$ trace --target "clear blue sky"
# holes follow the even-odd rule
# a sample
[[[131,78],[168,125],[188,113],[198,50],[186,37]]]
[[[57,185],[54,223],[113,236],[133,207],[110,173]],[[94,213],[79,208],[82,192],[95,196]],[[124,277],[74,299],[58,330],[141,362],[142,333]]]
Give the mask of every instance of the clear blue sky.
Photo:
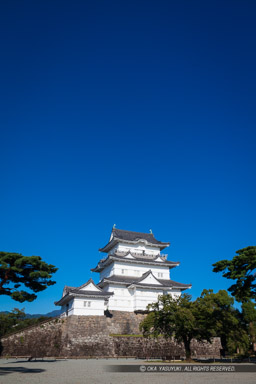
[[[181,261],[180,266],[172,271],[171,279],[194,285],[190,291],[195,299],[204,288],[225,289],[231,284],[219,275],[212,272],[212,263],[224,258],[233,258],[237,249],[256,244],[255,212],[256,68],[256,46],[255,1],[238,1],[104,1],[8,0],[0,4],[1,58],[0,62],[1,190],[0,250],[40,256],[46,261],[57,266],[56,285],[39,294],[35,302],[21,304],[1,296],[1,311],[23,306],[30,313],[45,313],[57,308],[52,303],[60,298],[64,284],[78,286],[92,277],[98,282],[98,275],[90,271],[102,256],[97,250],[108,241],[113,224],[122,229],[146,232],[152,229],[157,239],[171,242],[168,260]]]

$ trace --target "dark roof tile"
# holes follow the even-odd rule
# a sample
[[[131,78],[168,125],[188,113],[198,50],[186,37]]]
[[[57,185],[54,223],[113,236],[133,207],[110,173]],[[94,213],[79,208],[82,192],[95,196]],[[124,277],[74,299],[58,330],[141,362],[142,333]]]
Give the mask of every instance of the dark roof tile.
[[[163,249],[171,244],[168,242],[163,242],[159,241],[154,237],[153,233],[146,233],[130,231],[113,228],[112,231],[112,239],[102,248],[99,250],[103,252],[107,252],[111,249],[120,241],[136,242],[140,240],[144,240],[148,242],[150,244],[157,245],[162,249]]]
[[[175,267],[181,263],[177,262],[165,260],[163,261],[158,261],[155,259],[150,259],[145,257],[143,258],[134,257],[133,259],[131,258],[127,258],[123,256],[118,256],[114,254],[115,255],[108,255],[108,257],[99,262],[97,266],[96,267],[91,269],[91,271],[96,272],[98,272],[102,270],[108,265],[115,260],[124,262],[129,264],[132,263],[141,263],[150,265],[169,266],[169,268],[171,268]]]
[[[69,291],[69,293],[73,293],[78,294],[84,296],[109,296],[113,294],[113,293],[98,291],[81,290],[79,289],[73,289]]]
[[[150,243],[153,244],[170,244],[168,243],[164,243],[155,239],[153,233],[144,233],[131,231],[116,229],[115,227],[112,232],[114,237],[115,237],[121,240],[133,241],[137,241],[141,239],[145,240]]]
[[[115,275],[113,276],[104,278],[104,279],[97,285],[101,287],[104,286],[109,282],[117,283],[126,284],[127,286],[133,284],[144,286],[149,285],[147,286],[152,286],[161,288],[161,286],[156,284],[147,284],[142,281],[145,278],[149,275],[151,271],[145,272],[142,276],[138,278],[122,276]],[[189,288],[192,286],[190,284],[186,284],[180,283],[172,280],[156,279],[158,281],[165,287],[185,289]]]

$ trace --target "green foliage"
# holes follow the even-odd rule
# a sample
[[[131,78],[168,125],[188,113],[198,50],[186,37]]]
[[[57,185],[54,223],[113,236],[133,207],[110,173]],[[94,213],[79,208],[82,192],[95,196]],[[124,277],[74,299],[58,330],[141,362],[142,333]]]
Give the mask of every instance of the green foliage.
[[[247,332],[249,336],[251,345],[252,347],[256,342],[256,311],[255,304],[251,301],[247,301],[242,304],[242,318],[244,322],[245,327],[247,328]]]
[[[255,304],[251,301],[247,301],[242,304],[243,317],[246,322],[248,323],[253,322],[256,324],[256,311]]]
[[[38,256],[30,256],[30,257],[15,253],[0,252],[0,295],[7,295],[19,302],[29,301],[30,302],[36,299],[35,293],[45,290],[49,286],[55,284],[55,281],[51,281],[52,275],[58,270],[55,266],[46,263]],[[22,289],[22,287],[28,288],[30,290],[34,293]]]
[[[208,310],[198,302],[191,302],[191,295],[184,294],[178,298],[174,298],[169,295],[160,296],[158,302],[150,305],[148,307],[151,312],[149,314],[140,325],[140,329],[143,331],[143,335],[147,337],[151,335],[154,337],[162,336],[166,338],[174,337],[179,342],[183,342],[186,353],[186,359],[191,359],[191,354],[190,343],[193,338],[199,341],[206,340],[210,342],[213,333],[209,326]]]
[[[14,308],[11,313],[0,313],[0,337],[6,334],[12,330],[14,330],[17,323],[22,321],[26,318],[25,317],[24,309],[20,310],[16,308]]]
[[[256,246],[249,246],[237,251],[232,260],[222,260],[213,264],[213,272],[223,272],[223,276],[229,279],[236,280],[236,283],[231,286],[228,290],[234,296],[237,301],[241,302],[245,302],[251,299],[256,299]]]
[[[246,352],[249,345],[249,340],[246,328],[242,321],[240,312],[233,307],[234,299],[230,296],[226,290],[221,290],[214,294],[212,290],[203,290],[202,294],[197,300],[202,305],[208,307],[209,315],[208,322],[209,320],[209,326],[213,331],[213,335],[221,338],[221,343],[224,350],[230,354],[236,353],[238,349],[242,352]]]
[[[247,355],[249,350],[250,342],[249,336],[246,330],[241,327],[238,327],[240,328],[230,330],[230,331],[227,338],[226,349],[229,355],[237,354],[237,353],[241,355]]]
[[[109,336],[114,337],[119,337],[134,338],[139,338],[144,336],[141,334],[109,334]]]
[[[34,318],[26,318],[26,314],[25,314],[23,309],[21,310],[14,308],[11,313],[0,313],[0,337],[23,329],[29,326],[35,325],[50,318],[46,317]],[[20,339],[20,340],[22,344],[22,339]]]
[[[185,294],[178,298],[174,298],[169,295],[160,296],[157,303],[152,304],[148,307],[150,312],[140,325],[140,328],[146,338],[150,336],[157,337],[161,336],[167,338],[173,337],[179,342],[184,344],[187,360],[191,357],[190,343],[192,339],[211,342],[212,337],[217,336],[221,338],[222,346],[226,352],[233,353],[238,349],[244,352],[248,349],[249,341],[247,332],[245,327],[241,320],[241,314],[233,306],[234,300],[225,290],[221,290],[215,294],[210,290],[204,290],[199,298],[192,302],[190,296]]]

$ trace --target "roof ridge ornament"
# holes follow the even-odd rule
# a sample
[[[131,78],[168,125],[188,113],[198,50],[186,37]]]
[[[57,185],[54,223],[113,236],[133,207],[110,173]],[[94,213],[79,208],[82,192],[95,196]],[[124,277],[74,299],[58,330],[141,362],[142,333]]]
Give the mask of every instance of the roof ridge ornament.
[[[112,229],[116,229],[116,224],[114,224],[112,228]]]
[[[152,229],[149,230],[150,234],[153,234]]]
[[[111,234],[109,241],[104,247],[99,249],[102,252],[108,252],[118,244],[116,243],[122,243],[135,244],[142,241],[148,245],[159,248],[162,250],[171,244],[168,242],[162,242],[154,238],[153,232],[151,229],[151,233],[137,232],[118,229],[114,225],[112,229]]]

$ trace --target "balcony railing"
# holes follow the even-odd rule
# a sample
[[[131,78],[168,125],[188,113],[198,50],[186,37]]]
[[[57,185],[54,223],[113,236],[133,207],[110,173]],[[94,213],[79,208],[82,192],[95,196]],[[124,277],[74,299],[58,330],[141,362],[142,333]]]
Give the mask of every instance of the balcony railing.
[[[163,260],[166,260],[168,256],[167,254],[162,254],[154,255],[143,252],[134,252],[130,251],[130,254],[136,258],[154,259],[158,257],[159,257]],[[127,255],[128,251],[114,251],[116,252],[112,252],[108,255],[117,256],[123,256]]]

